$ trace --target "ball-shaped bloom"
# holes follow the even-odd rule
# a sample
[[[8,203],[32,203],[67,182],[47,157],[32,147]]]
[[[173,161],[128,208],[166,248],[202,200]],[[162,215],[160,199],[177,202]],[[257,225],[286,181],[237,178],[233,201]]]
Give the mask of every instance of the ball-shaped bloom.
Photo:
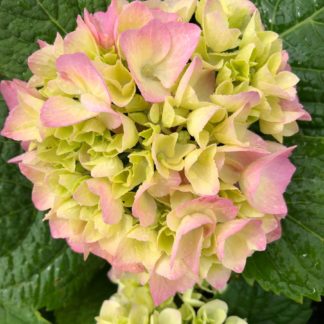
[[[214,289],[224,289],[232,271],[242,273],[248,257],[256,251],[263,251],[269,243],[281,237],[280,220],[288,213],[283,195],[295,169],[288,159],[293,150],[275,142],[265,141],[249,127],[254,124],[259,127],[260,133],[271,135],[278,141],[297,132],[297,121],[311,118],[298,101],[295,88],[298,78],[289,70],[288,57],[277,34],[263,29],[258,10],[250,1],[219,0],[135,1],[113,0],[105,12],[89,13],[77,18],[77,28],[62,38],[59,34],[52,45],[39,41],[40,49],[29,57],[28,62],[33,77],[27,81],[1,81],[0,89],[10,111],[2,130],[1,135],[21,142],[25,152],[11,160],[33,184],[32,200],[37,209],[45,211],[54,238],[64,238],[74,251],[87,255],[93,253],[107,260],[118,275],[128,271],[137,274],[143,284],[149,284],[155,304],[160,304],[178,292],[183,292],[206,280]],[[162,317],[175,316],[173,311],[166,311]],[[209,313],[207,305],[200,314]]]

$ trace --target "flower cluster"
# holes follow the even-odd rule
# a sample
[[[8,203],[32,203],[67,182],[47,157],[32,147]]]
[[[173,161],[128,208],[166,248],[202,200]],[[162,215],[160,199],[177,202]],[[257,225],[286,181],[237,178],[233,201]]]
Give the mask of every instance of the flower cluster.
[[[1,92],[10,110],[1,135],[21,142],[25,153],[11,160],[33,184],[32,200],[37,209],[46,211],[53,238],[64,238],[74,251],[87,255],[93,253],[107,260],[118,274],[126,272],[136,273],[142,283],[149,283],[154,302],[158,305],[178,292],[183,292],[204,280],[216,289],[224,289],[232,271],[239,273],[243,271],[247,258],[255,251],[264,251],[268,243],[280,238],[280,220],[288,213],[283,195],[295,169],[288,159],[294,147],[287,148],[280,144],[284,136],[291,136],[298,131],[296,120],[311,119],[298,100],[295,86],[299,79],[289,70],[288,57],[276,32],[264,31],[258,11],[249,0],[175,0],[166,1],[152,0],[128,3],[123,0],[113,0],[106,12],[87,13],[77,19],[77,28],[63,38],[58,34],[53,45],[39,41],[40,49],[29,57],[28,64],[33,75],[28,83],[17,80],[1,82]],[[273,136],[277,141],[264,141],[261,133]]]
[[[118,282],[118,292],[103,303],[98,317],[96,317],[97,324],[123,324],[127,323],[156,324],[180,324],[184,323],[201,324],[206,324],[210,323],[217,324],[248,324],[245,320],[235,316],[231,316],[227,317],[228,307],[224,301],[217,299],[208,299],[196,288],[190,289],[183,293],[178,295],[177,304],[174,298],[170,298],[155,309],[148,285],[141,286],[132,276],[125,276]]]

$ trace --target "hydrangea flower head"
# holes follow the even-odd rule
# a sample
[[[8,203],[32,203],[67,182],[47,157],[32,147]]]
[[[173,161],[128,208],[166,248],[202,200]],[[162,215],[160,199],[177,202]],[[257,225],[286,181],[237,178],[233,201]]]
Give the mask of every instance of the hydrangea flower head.
[[[89,13],[77,18],[77,28],[63,38],[59,34],[52,45],[39,41],[40,49],[29,57],[28,64],[33,75],[29,81],[2,81],[0,89],[10,111],[0,134],[22,143],[24,153],[11,160],[33,184],[32,200],[36,208],[46,212],[53,238],[65,238],[74,251],[87,255],[92,253],[105,259],[112,265],[115,277],[129,271],[150,287],[154,303],[159,305],[178,292],[182,293],[205,280],[218,291],[224,288],[232,272],[242,273],[248,257],[256,251],[264,251],[269,243],[281,236],[280,220],[288,213],[283,195],[296,169],[288,159],[294,148],[281,145],[284,137],[298,132],[297,120],[309,120],[310,116],[299,103],[296,91],[297,77],[292,73],[288,64],[288,55],[276,33],[264,30],[258,11],[250,1],[219,0],[135,1],[113,0],[106,12]],[[174,324],[179,316],[172,308],[158,314],[160,323],[174,317]],[[106,307],[123,316],[124,310],[111,300]],[[210,308],[206,304],[198,315],[208,317]],[[275,141],[264,141],[262,134],[271,135]],[[136,317],[147,312],[143,309],[135,309]]]

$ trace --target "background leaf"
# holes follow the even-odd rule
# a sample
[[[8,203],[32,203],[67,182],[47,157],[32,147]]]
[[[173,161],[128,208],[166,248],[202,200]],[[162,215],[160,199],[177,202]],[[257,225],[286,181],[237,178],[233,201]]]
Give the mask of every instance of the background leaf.
[[[53,42],[57,32],[63,35],[67,32],[73,30],[76,24],[76,16],[81,13],[85,7],[92,11],[104,10],[110,1],[104,0],[5,0],[0,0],[0,79],[11,79],[13,78],[26,79],[30,76],[30,71],[28,70],[26,60],[29,55],[38,48],[37,42],[38,38],[48,42]]]
[[[25,305],[21,305],[17,306],[6,302],[7,303],[0,303],[0,319],[2,324],[45,324],[50,323],[44,319],[38,311],[35,311],[32,307]]]
[[[218,297],[227,302],[229,307],[229,315],[236,315],[247,319],[248,323],[253,324],[285,324],[289,323],[298,324],[302,324],[307,323],[312,313],[309,300],[302,304],[298,304],[288,299],[281,296],[277,296],[271,293],[264,291],[259,285],[255,284],[251,287],[241,279],[233,278],[229,284],[225,292]]]
[[[112,284],[107,277],[107,267],[97,275],[96,275],[86,288],[78,293],[78,295],[73,298],[67,307],[59,309],[55,311],[56,323],[59,324],[82,323],[83,324],[93,324],[95,321],[95,317],[99,315],[100,308],[104,300],[108,299],[116,290],[116,287]]]

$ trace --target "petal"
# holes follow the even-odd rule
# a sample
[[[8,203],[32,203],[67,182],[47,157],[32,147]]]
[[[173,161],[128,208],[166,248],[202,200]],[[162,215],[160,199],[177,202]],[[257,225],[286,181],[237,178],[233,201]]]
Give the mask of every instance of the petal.
[[[116,0],[108,8],[106,12],[97,12],[91,15],[85,8],[84,13],[84,21],[92,33],[98,44],[106,50],[110,48],[114,45],[114,29],[115,25],[118,15],[118,9],[116,5]]]
[[[198,101],[210,101],[209,98],[215,91],[215,75],[214,71],[210,70],[204,68],[202,60],[196,55],[181,78],[175,94],[175,101],[178,107],[182,105],[189,106],[194,104]]]
[[[240,181],[240,185],[250,204],[258,210],[265,213],[281,215],[287,213],[287,207],[283,195],[289,183],[296,168],[288,159],[295,147],[291,147],[277,152],[261,158],[250,164],[243,173]]]
[[[116,30],[116,36],[121,35],[124,31],[138,29],[144,26],[154,18],[151,10],[143,3],[139,1],[135,1],[130,3],[124,7],[119,16],[117,21]]]
[[[297,97],[295,99],[290,101],[288,100],[281,100],[280,104],[281,104],[282,109],[285,111],[294,112],[298,113],[298,120],[309,121],[311,121],[311,116],[304,108],[300,103]]]
[[[168,12],[175,13],[181,17],[182,21],[189,22],[196,8],[197,0],[167,0],[165,1],[152,1],[152,6],[150,6],[156,8],[158,7],[164,11]]]
[[[4,99],[9,109],[10,110],[17,106],[19,102],[18,98],[18,94],[21,93],[22,94],[27,93],[37,98],[40,98],[40,96],[36,90],[28,86],[29,85],[25,82],[16,79],[12,81],[2,80],[0,83],[0,92]]]
[[[120,38],[120,45],[125,56],[132,75],[146,101],[155,102],[159,102],[164,100],[164,98],[170,93],[163,86],[159,80],[158,81],[154,75],[154,65],[158,63],[166,57],[170,50],[171,44],[171,37],[169,31],[166,26],[157,20],[153,20],[139,30],[128,30],[123,33]]]
[[[12,81],[2,80],[0,83],[0,91],[10,111],[13,108],[18,105],[17,91],[14,81]],[[27,87],[27,83],[23,85]]]
[[[266,149],[254,148],[247,148],[236,146],[229,146],[225,145],[217,148],[218,155],[217,153],[218,158],[223,152],[225,159],[223,164],[219,168],[219,175],[222,180],[227,183],[233,184],[239,181],[241,174],[247,166],[256,160],[270,153]]]
[[[41,140],[39,118],[40,110],[43,104],[43,100],[41,100],[27,93],[22,93],[18,95],[19,99],[19,104],[10,110],[9,115],[6,119],[2,130],[1,135],[15,140],[24,141],[36,140],[39,141]]]
[[[175,22],[170,22],[172,23],[165,24],[170,34],[171,38],[171,46],[170,51],[167,56],[158,66],[155,75],[161,82],[166,88],[172,87],[187,63],[197,46],[199,39],[201,30],[197,25],[189,23]]]
[[[118,199],[114,199],[112,192],[111,186],[108,182],[97,179],[91,179],[86,181],[89,189],[89,190],[100,198],[100,205],[103,215],[103,220],[108,224],[118,224],[121,219],[123,215],[124,211],[122,201]]]
[[[32,54],[28,59],[28,65],[33,74],[38,76],[45,80],[55,79],[57,73],[55,64],[56,60],[59,56],[63,54],[63,40],[61,36],[57,34],[55,41],[53,45],[48,45],[44,46],[40,49]]]
[[[178,172],[170,171],[169,173],[169,177],[167,178],[162,177],[162,176],[157,173],[155,173],[153,179],[151,180],[155,183],[152,187],[148,188],[149,193],[154,197],[163,197],[169,195],[172,191],[173,190],[179,186],[182,180],[180,175]]]
[[[212,133],[212,137],[213,136],[221,143],[229,145],[246,146],[248,145],[247,139],[248,125],[247,120],[250,110],[248,106],[243,107],[236,111],[222,122],[215,127]]]
[[[203,131],[205,127],[211,119],[216,117],[221,120],[225,117],[225,110],[220,107],[213,105],[209,105],[205,107],[198,108],[193,111],[188,115],[187,124],[188,131],[190,135],[194,136],[198,144],[203,148],[209,140],[209,134],[207,138],[208,140],[204,141],[204,134],[207,133]]]
[[[105,83],[102,77],[91,62],[89,58],[85,54],[81,53],[76,53],[74,54],[69,54],[63,55],[59,57],[56,63],[57,69],[62,79],[70,83],[82,93],[89,93],[110,105],[110,97]]]
[[[179,310],[171,308],[165,308],[159,313],[158,322],[160,324],[171,324],[169,323],[176,324],[181,324],[183,323],[181,313]]]
[[[76,124],[80,122],[91,118],[97,115],[98,113],[85,109],[80,103],[70,98],[66,97],[59,96],[51,97],[46,101],[41,110],[41,120],[44,126],[49,127],[62,127]]]
[[[152,296],[155,305],[157,306],[170,297],[172,297],[178,292],[183,292],[188,289],[193,287],[197,281],[197,277],[191,273],[191,271],[180,262],[176,262],[176,264],[171,269],[169,260],[167,256],[162,256],[160,260],[157,263],[150,278],[149,283]]]
[[[229,49],[235,48],[238,44],[238,39],[241,33],[239,29],[233,28],[229,28],[228,20],[222,8],[222,6],[219,0],[206,0],[203,15],[203,22],[202,24],[207,46],[211,48],[215,52],[223,52]],[[217,37],[214,36],[217,35]]]
[[[191,184],[195,193],[202,196],[207,195],[215,195],[218,193],[219,189],[218,170],[214,159],[216,152],[216,145],[212,145],[204,149],[198,149],[188,154],[185,160],[185,174],[187,178]]]
[[[50,218],[49,221],[49,223],[51,235],[54,238],[66,238],[71,236],[72,235],[72,231],[70,227],[69,226],[69,222],[66,220],[54,218]]]
[[[211,100],[216,104],[224,107],[230,112],[234,112],[243,107],[251,108],[257,105],[260,101],[260,95],[258,92],[254,91],[250,91],[248,92],[243,92],[238,94],[230,95],[222,95],[216,94],[211,96]]]
[[[176,172],[170,172],[170,177],[166,179],[162,177],[157,173],[155,173],[153,178],[148,182],[142,184],[138,189],[135,196],[133,205],[132,210],[133,215],[139,219],[142,226],[149,226],[155,223],[157,215],[157,208],[155,200],[153,197],[162,197],[167,195],[175,188],[181,183],[181,179],[180,175]]]
[[[182,221],[180,226],[178,227],[173,245],[171,254],[170,265],[173,266],[176,258],[182,259],[186,264],[192,271],[194,273],[198,274],[199,267],[199,263],[201,252],[203,240],[204,229],[204,225],[213,225],[213,220],[209,217],[205,215],[196,215],[194,216],[186,216]]]
[[[240,274],[244,269],[247,257],[253,254],[254,251],[261,251],[265,250],[267,242],[265,233],[262,229],[262,221],[253,219],[237,219],[225,223],[218,226],[216,230],[216,252],[219,259],[224,266]]]
[[[170,229],[176,231],[181,221],[186,215],[197,214],[204,214],[204,211],[207,211],[207,215],[213,217],[215,222],[225,222],[234,218],[237,214],[238,209],[233,205],[232,201],[227,199],[214,196],[207,196],[190,200],[180,204],[167,215],[167,224]]]
[[[87,183],[83,181],[77,188],[73,194],[73,199],[77,202],[82,206],[87,206],[89,207],[98,205],[98,196],[91,192],[88,187]]]
[[[130,103],[134,96],[136,91],[136,86],[134,81],[129,71],[120,60],[116,60],[118,61],[113,65],[111,64],[109,65],[102,62],[94,62],[96,67],[101,73],[106,83],[113,103],[118,106],[121,107],[127,106]]]
[[[174,13],[170,13],[156,8],[155,9],[151,9],[151,11],[153,15],[154,19],[158,19],[159,21],[167,23],[168,22],[177,21],[181,20],[180,19],[178,15]]]
[[[99,55],[99,49],[96,40],[88,27],[79,15],[77,21],[78,26],[77,26],[76,30],[67,34],[64,39],[64,53],[71,54],[80,52],[85,53],[89,57],[93,59],[94,58]]]
[[[32,192],[32,200],[34,205],[38,210],[43,211],[47,210],[53,207],[55,197],[51,189],[48,185],[44,184],[46,185],[34,185]]]
[[[147,191],[150,187],[154,185],[154,183],[143,183],[138,189],[135,195],[134,202],[132,208],[132,212],[133,216],[139,219],[141,226],[149,226],[155,223],[157,216],[157,206],[155,200]]]
[[[219,290],[223,290],[226,286],[231,274],[231,270],[224,267],[223,265],[219,264],[213,264],[209,270],[206,279],[208,282],[214,289]]]
[[[111,110],[110,106],[105,102],[99,99],[93,95],[88,93],[84,94],[83,93],[80,97],[80,102],[87,110],[98,113],[101,112],[106,113],[104,112],[111,111]],[[117,113],[113,112],[113,115],[117,116]]]

